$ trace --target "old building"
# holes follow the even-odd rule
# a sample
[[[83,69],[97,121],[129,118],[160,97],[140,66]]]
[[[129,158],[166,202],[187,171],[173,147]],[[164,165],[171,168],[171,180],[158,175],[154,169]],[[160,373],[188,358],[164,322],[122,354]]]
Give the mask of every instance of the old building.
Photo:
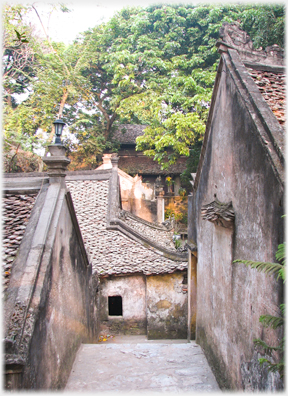
[[[119,175],[117,167],[118,158],[112,157],[112,166],[110,179],[98,181],[93,179],[97,174],[97,170],[90,176],[83,174],[68,174],[66,183],[71,193],[85,245],[91,258],[94,271],[98,273],[100,278],[99,291],[99,307],[100,331],[116,334],[147,334],[148,338],[187,338],[187,287],[186,280],[187,258],[186,253],[177,252],[172,241],[173,231],[162,225],[152,224],[124,210],[120,210],[119,199],[119,193],[120,187],[118,181]]]
[[[278,373],[270,373],[257,360],[265,354],[254,346],[253,340],[258,337],[270,345],[277,345],[284,332],[267,329],[258,321],[261,314],[279,314],[279,304],[284,300],[281,282],[233,260],[244,259],[274,262],[278,244],[284,241],[283,213],[284,209],[284,82],[283,51],[276,46],[261,50],[254,50],[249,36],[235,25],[224,24],[218,45],[221,55],[199,165],[194,181],[193,194],[189,196],[188,217],[189,228],[188,233],[189,261],[186,252],[177,250],[172,241],[173,230],[170,224],[152,223],[131,213],[129,205],[129,191],[135,189],[147,198],[152,190],[125,172],[132,157],[139,155],[134,151],[132,155],[120,151],[120,158],[113,156],[98,170],[66,172],[68,161],[62,146],[50,145],[51,156],[44,159],[48,167],[48,173],[37,173],[4,175],[4,328],[6,388],[11,389],[61,389],[66,382],[79,345],[84,342],[96,342],[100,334],[147,334],[149,339],[171,338],[195,339],[201,345],[222,389],[253,390],[275,390],[284,388]],[[164,194],[157,198],[157,218],[163,207]],[[159,171],[147,173],[147,177],[159,175]],[[136,157],[138,165],[145,158]],[[279,355],[275,354],[271,358],[277,361]],[[126,158],[126,167],[120,162]]]
[[[176,251],[172,239],[173,230],[162,225],[154,225],[122,210],[121,204],[117,158],[112,158],[113,169],[68,172],[65,181],[66,167],[69,162],[60,146],[52,145],[50,149],[51,156],[44,159],[48,167],[48,173],[4,175],[4,261],[5,273],[4,308],[5,368],[7,388],[61,389],[67,380],[79,345],[84,342],[97,342],[99,334],[109,331],[115,334],[147,334],[148,338],[187,338],[187,254]]]
[[[270,390],[281,389],[283,385],[278,374],[269,373],[257,360],[264,355],[264,351],[255,347],[253,342],[254,338],[261,338],[269,345],[278,345],[283,333],[263,327],[259,320],[260,314],[280,315],[279,304],[283,301],[282,288],[276,277],[266,275],[239,263],[232,263],[237,259],[274,262],[278,244],[284,242],[284,221],[282,217],[284,210],[284,120],[285,81],[283,51],[276,45],[263,50],[254,50],[249,36],[235,25],[224,24],[221,31],[222,39],[217,45],[221,54],[199,165],[195,179],[193,195],[189,197],[189,238],[190,254],[188,275],[189,291],[189,333],[195,335],[214,371],[221,388],[251,390]],[[280,358],[275,354],[271,357],[276,361]],[[196,297],[195,288],[196,278],[198,288]]]
[[[174,188],[175,195],[177,195],[181,184],[180,179],[180,174],[184,172],[186,168],[187,157],[181,156],[174,165],[170,166],[168,170],[163,170],[158,162],[149,157],[145,156],[142,151],[136,151],[136,138],[144,134],[145,125],[123,124],[114,133],[113,138],[120,143],[120,149],[118,153],[119,159],[119,168],[128,174],[133,176],[137,175],[142,177],[143,182],[153,185],[155,182],[157,177],[162,177],[162,181],[165,189],[165,193],[167,193],[167,187],[164,182],[166,176],[170,175],[173,179],[175,181]]]

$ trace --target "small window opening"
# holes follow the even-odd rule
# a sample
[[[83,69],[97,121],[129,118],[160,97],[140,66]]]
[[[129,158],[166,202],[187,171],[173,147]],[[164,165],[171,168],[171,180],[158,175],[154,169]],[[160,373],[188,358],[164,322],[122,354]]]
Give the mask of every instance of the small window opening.
[[[182,285],[183,284],[187,284],[187,274],[184,274],[183,279]]]
[[[108,300],[109,316],[122,316],[122,297],[120,296],[110,296],[109,295]]]

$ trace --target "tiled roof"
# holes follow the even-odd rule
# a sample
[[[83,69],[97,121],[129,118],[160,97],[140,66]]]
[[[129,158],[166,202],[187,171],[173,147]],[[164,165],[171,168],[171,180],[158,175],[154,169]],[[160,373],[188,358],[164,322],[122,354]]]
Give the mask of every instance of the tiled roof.
[[[77,217],[81,231],[85,246],[92,262],[93,270],[103,275],[142,273],[147,275],[173,272],[176,270],[182,270],[187,268],[187,262],[174,261],[164,257],[154,251],[131,239],[119,231],[106,229],[106,221],[108,201],[109,180],[89,180],[79,181],[67,181],[66,183],[71,193]]]
[[[157,161],[153,161],[153,159],[146,156],[136,156],[138,157],[132,156],[120,156],[119,158],[118,167],[125,172],[129,174],[150,175],[159,175],[180,174],[185,171],[186,167],[187,157],[181,157],[177,160],[176,164],[172,165],[166,170],[161,170],[161,166],[159,165]]]
[[[127,225],[145,237],[151,239],[159,245],[169,250],[176,251],[175,246],[173,242],[173,230],[169,231],[163,227],[157,226],[159,227],[154,227],[141,219],[139,219],[135,216],[129,214],[129,212],[123,211],[126,215],[125,218],[121,216],[121,220],[125,221]]]
[[[122,144],[136,144],[136,137],[140,136],[144,134],[143,130],[146,128],[146,125],[127,124],[123,124],[114,132],[113,137],[113,139],[117,140]]]
[[[284,73],[274,73],[270,71],[263,71],[251,69],[248,69],[249,73],[258,87],[265,100],[268,104],[279,122],[284,128],[285,122],[285,77]]]
[[[4,283],[4,290],[6,290],[9,284],[11,269],[26,229],[37,195],[37,193],[32,194],[25,194],[21,195],[17,194],[5,194],[3,198],[4,203],[3,206],[3,257]]]

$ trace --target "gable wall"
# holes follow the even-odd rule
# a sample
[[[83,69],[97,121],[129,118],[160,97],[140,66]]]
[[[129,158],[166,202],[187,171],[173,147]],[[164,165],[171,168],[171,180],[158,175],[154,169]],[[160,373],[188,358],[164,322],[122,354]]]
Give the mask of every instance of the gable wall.
[[[216,376],[222,387],[241,389],[271,389],[277,385],[278,377],[261,370],[257,361],[258,356],[254,349],[253,339],[260,337],[273,346],[278,342],[275,332],[264,330],[259,321],[259,316],[263,314],[274,314],[279,312],[278,306],[281,299],[281,290],[279,296],[279,284],[270,277],[249,268],[242,264],[231,264],[236,259],[247,259],[259,261],[275,261],[275,254],[278,244],[283,242],[283,187],[273,169],[262,143],[256,126],[259,121],[255,115],[253,120],[247,109],[247,102],[240,94],[231,73],[232,67],[226,55],[221,75],[203,164],[197,190],[194,195],[193,210],[197,230],[189,233],[197,238],[198,256],[197,281],[198,288],[196,341],[204,348],[208,360],[217,368]],[[235,213],[235,223],[234,230],[225,229],[201,218],[201,207],[216,198],[222,202],[232,201]]]
[[[71,199],[64,186],[59,183],[50,183],[40,193],[35,204],[14,264],[12,268],[9,285],[5,293],[5,338],[6,388],[43,389],[61,389],[66,383],[78,348],[82,342],[93,341],[97,335],[98,328],[95,295],[94,291],[97,286],[97,276],[92,276],[92,269],[88,261]]]
[[[186,271],[177,271],[170,274],[164,274],[144,276],[140,274],[136,274],[128,276],[122,276],[102,277],[100,284],[100,297],[99,312],[101,324],[100,325],[101,333],[104,335],[110,334],[115,335],[119,334],[136,335],[147,334],[148,339],[183,339],[187,338],[187,282],[183,283],[184,277],[186,280]],[[108,301],[108,296],[122,296],[122,316],[109,316]]]
[[[61,389],[65,386],[73,364],[76,353],[81,343],[91,341],[96,338],[97,328],[97,316],[96,307],[92,299],[93,280],[91,266],[87,266],[80,248],[76,231],[73,224],[67,202],[65,198],[60,202],[59,216],[56,226],[56,234],[47,238],[47,245],[51,244],[51,254],[49,263],[44,259],[42,263],[38,282],[39,288],[43,277],[42,293],[39,297],[39,313],[31,341],[29,353],[28,364],[24,372],[24,387],[40,389]]]

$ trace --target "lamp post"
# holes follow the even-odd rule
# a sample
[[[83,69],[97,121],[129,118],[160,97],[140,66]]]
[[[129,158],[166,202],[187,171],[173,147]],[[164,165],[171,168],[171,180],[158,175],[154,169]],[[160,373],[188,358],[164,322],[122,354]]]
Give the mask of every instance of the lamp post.
[[[50,183],[55,183],[61,182],[63,186],[65,175],[66,175],[67,167],[71,161],[65,155],[66,150],[65,146],[61,143],[61,136],[63,128],[65,124],[61,119],[57,119],[53,123],[55,127],[55,143],[48,146],[49,151],[49,155],[42,157],[43,162],[47,165],[48,171],[48,175],[50,178]]]
[[[55,136],[56,134],[55,140],[55,144],[59,144],[62,145],[61,138],[62,131],[64,127],[64,125],[67,125],[61,119],[57,119],[57,120],[53,122],[53,123],[55,127]]]

